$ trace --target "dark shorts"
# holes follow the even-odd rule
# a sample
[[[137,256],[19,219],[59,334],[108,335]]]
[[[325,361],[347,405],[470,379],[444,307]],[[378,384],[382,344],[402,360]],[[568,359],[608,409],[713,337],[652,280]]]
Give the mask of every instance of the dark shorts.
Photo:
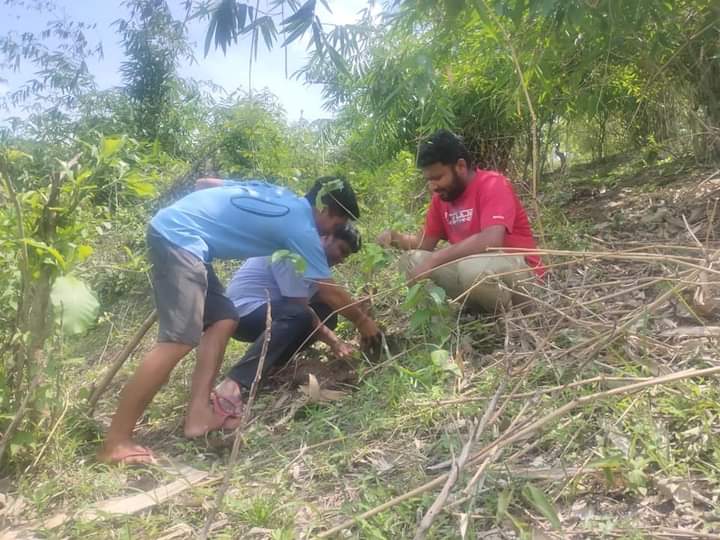
[[[171,243],[150,227],[147,234],[150,260],[152,264],[152,282],[159,323],[158,342],[167,342],[197,345],[204,329],[214,322],[226,319],[237,320],[238,316],[233,304],[224,294],[224,289],[211,265],[207,264],[189,252]]]

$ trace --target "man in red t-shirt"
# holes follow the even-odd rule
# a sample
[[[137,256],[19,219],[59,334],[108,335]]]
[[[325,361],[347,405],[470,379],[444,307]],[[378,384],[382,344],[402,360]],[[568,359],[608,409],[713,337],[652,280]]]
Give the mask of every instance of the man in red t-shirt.
[[[522,255],[522,250],[537,249],[526,213],[507,178],[497,172],[472,169],[469,153],[459,137],[446,130],[440,130],[421,146],[418,156],[418,164],[433,193],[424,229],[420,234],[403,234],[389,229],[379,235],[377,242],[386,247],[394,246],[411,252],[407,262],[409,278],[413,281],[423,277],[430,277],[447,291],[450,296],[455,297],[467,292],[467,304],[481,309],[495,311],[501,303],[507,307],[512,297],[511,290],[518,280],[530,278],[533,272],[542,277],[544,270],[538,255]],[[503,254],[486,253],[489,248],[503,248]],[[449,241],[449,246],[436,250],[439,240]],[[498,280],[502,280],[507,287],[500,287]],[[513,248],[521,248],[513,253]]]

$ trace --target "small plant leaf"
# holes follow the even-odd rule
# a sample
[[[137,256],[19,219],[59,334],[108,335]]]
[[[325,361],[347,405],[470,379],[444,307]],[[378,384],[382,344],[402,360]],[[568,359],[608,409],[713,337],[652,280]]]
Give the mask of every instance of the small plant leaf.
[[[298,254],[285,249],[281,249],[274,252],[272,255],[270,260],[271,264],[279,263],[284,261],[288,261],[293,265],[294,269],[299,275],[303,275],[307,268],[307,263],[305,259]]]
[[[448,371],[459,377],[462,376],[459,366],[455,363],[450,354],[449,351],[443,349],[439,349],[432,352],[430,355],[432,363],[443,370]]]
[[[67,275],[56,278],[51,291],[51,300],[57,317],[61,317],[61,321],[64,333],[72,335],[83,332],[95,322],[99,309],[99,302],[87,284],[71,275]]]
[[[106,137],[102,139],[100,149],[99,155],[101,159],[106,159],[111,157],[119,151],[123,145],[125,141],[123,137]]]
[[[92,255],[94,250],[91,246],[84,244],[78,246],[76,250],[77,254],[78,260],[82,262]]]

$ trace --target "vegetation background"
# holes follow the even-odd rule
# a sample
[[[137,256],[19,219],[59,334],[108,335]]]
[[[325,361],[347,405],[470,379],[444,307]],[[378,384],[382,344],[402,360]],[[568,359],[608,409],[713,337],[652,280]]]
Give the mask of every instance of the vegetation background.
[[[380,365],[358,358],[359,386],[350,397],[328,404],[310,404],[291,390],[262,393],[212,534],[218,537],[310,537],[424,483],[435,474],[428,466],[459,455],[497,390],[526,398],[504,401],[476,441],[486,443],[555,409],[598,390],[595,379],[638,380],[686,368],[717,367],[716,333],[681,343],[660,337],[653,321],[712,328],[715,233],[715,180],[720,152],[720,6],[712,0],[395,0],[369,4],[353,24],[326,24],[319,15],[324,0],[203,1],[128,0],[110,38],[123,46],[122,86],[99,91],[89,64],[103,49],[87,37],[93,22],[58,18],[40,32],[11,31],[0,36],[0,74],[33,73],[1,98],[7,114],[0,131],[0,460],[4,524],[10,529],[28,525],[49,537],[176,538],[196,534],[213,504],[214,482],[207,482],[146,513],[84,521],[75,513],[102,499],[156,486],[168,477],[167,470],[135,471],[95,465],[93,455],[128,368],[123,368],[92,414],[87,400],[108,363],[152,310],[143,232],[152,212],[185,194],[199,174],[268,179],[300,192],[319,175],[344,174],[350,178],[363,204],[365,248],[341,270],[341,278],[358,296],[370,298],[376,316],[398,340]],[[437,494],[431,490],[398,502],[391,511],[358,520],[349,533],[364,538],[438,537],[625,537],[716,538],[720,488],[717,383],[703,378],[618,398],[603,396],[582,403],[564,418],[547,420],[533,437],[513,441],[502,460],[443,509],[427,532],[417,522]],[[507,322],[458,316],[439,290],[425,283],[408,290],[394,267],[394,256],[370,242],[384,228],[414,229],[421,224],[428,197],[414,162],[418,141],[442,126],[462,134],[479,166],[506,171],[525,200],[542,243],[558,266],[545,283],[545,325],[560,311],[563,326],[511,328]],[[178,76],[179,63],[218,49],[247,65],[249,82],[266,49],[282,48],[298,39],[308,43],[307,64],[286,76],[321,85],[329,119],[289,121],[272,90],[230,89]],[[189,442],[179,437],[191,360],[185,363],[142,420],[141,435],[177,460],[217,476],[225,470],[228,440]],[[567,266],[566,254],[618,249],[618,240],[659,256],[609,264],[578,257]],[[599,332],[615,324],[607,301],[619,291],[638,304],[620,314],[612,340]],[[4,6],[32,14],[54,9],[61,0],[5,0]],[[520,368],[512,362],[544,347],[576,360],[559,362],[544,353]],[[188,27],[201,24],[207,37],[200,51],[190,45]],[[52,527],[37,521],[61,512],[75,517]],[[545,477],[518,473],[520,465],[546,471]],[[585,295],[589,286],[597,292],[592,309]],[[514,357],[514,343],[533,342]]]

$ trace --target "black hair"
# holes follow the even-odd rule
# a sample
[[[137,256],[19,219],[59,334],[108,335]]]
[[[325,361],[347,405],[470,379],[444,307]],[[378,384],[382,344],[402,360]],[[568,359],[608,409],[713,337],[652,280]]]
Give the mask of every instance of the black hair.
[[[340,187],[324,193],[321,198],[321,202],[328,207],[330,214],[338,216],[345,216],[352,220],[357,220],[360,216],[360,212],[356,196],[349,182],[342,176],[326,176],[317,179],[309,191],[306,193],[305,198],[310,202],[311,206],[316,207],[317,197],[324,185],[331,182],[338,181]]]
[[[350,223],[345,223],[347,224],[338,225],[333,229],[332,236],[335,238],[346,242],[350,248],[351,253],[356,253],[361,249],[362,245],[361,235],[356,227]]]
[[[471,160],[470,155],[462,140],[462,138],[448,130],[444,129],[440,129],[433,134],[430,138],[421,144],[418,152],[417,167],[422,168],[438,163],[445,165],[455,165],[459,159],[464,159],[469,169],[471,165]]]

